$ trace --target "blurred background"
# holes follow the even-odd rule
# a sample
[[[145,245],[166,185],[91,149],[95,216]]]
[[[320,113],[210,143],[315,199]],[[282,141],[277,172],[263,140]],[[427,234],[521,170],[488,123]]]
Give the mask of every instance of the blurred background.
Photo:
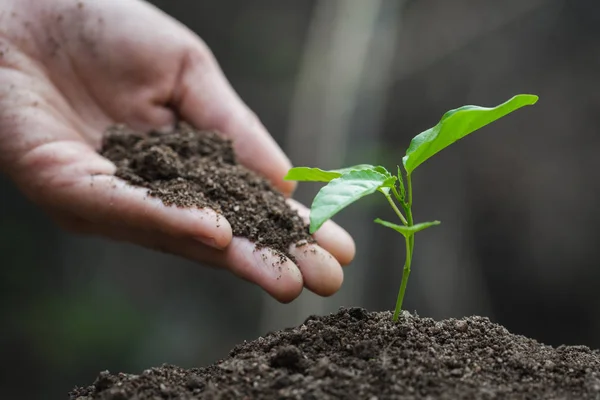
[[[488,127],[424,164],[414,176],[416,220],[441,219],[443,225],[419,235],[405,307],[436,319],[482,314],[516,332],[552,345],[579,344],[600,348],[600,249],[597,224],[600,220],[600,27],[600,2],[591,0],[321,0],[285,2],[277,0],[157,1],[153,3],[197,32],[210,45],[234,87],[259,116],[296,165],[332,167],[368,162],[396,168],[412,136],[436,124],[446,110],[467,104],[495,106],[517,93],[538,93],[541,101]],[[397,234],[372,223],[373,217],[393,218],[383,197],[355,204],[335,219],[357,239],[357,259],[346,271],[344,288],[332,298],[320,299],[305,292],[294,304],[280,305],[252,286],[225,273],[132,246],[66,234],[53,225],[5,179],[0,177],[0,385],[6,398],[33,399],[65,398],[72,386],[90,384],[100,370],[135,372],[167,362],[187,367],[202,366],[226,356],[231,347],[242,340],[251,340],[271,330],[301,323],[309,315],[333,312],[343,305],[386,311],[395,305],[405,247]],[[319,187],[305,183],[298,189],[298,198],[308,204]]]

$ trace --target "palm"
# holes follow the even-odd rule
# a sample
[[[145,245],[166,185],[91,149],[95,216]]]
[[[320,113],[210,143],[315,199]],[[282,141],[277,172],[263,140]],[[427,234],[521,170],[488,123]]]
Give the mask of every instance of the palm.
[[[13,47],[2,60],[7,68],[0,70],[0,83],[5,89],[0,116],[0,165],[30,198],[42,206],[64,227],[80,232],[102,235],[170,252],[192,259],[225,267],[240,276],[256,283],[280,300],[287,301],[297,296],[304,285],[323,296],[335,292],[341,283],[340,265],[319,247],[308,257],[298,256],[298,266],[288,261],[288,274],[279,280],[265,272],[265,260],[253,251],[252,244],[240,238],[232,238],[230,225],[217,222],[216,214],[210,210],[194,210],[192,215],[179,209],[165,206],[158,200],[145,200],[145,192],[114,178],[115,165],[95,153],[105,128],[114,123],[124,123],[141,130],[169,128],[178,115],[200,128],[217,129],[232,136],[241,162],[269,178],[283,190],[289,192],[292,188],[281,180],[290,164],[264,128],[231,89],[205,45],[187,29],[146,4],[136,0],[108,0],[101,2],[77,2],[69,0],[56,0],[52,2],[33,2],[37,8],[21,15],[34,19],[34,29],[23,33],[32,39],[19,44],[20,33],[10,23],[5,34],[16,39],[8,42]],[[342,262],[348,262],[353,256],[353,242],[341,229],[331,224],[316,236],[321,245]],[[212,246],[200,244],[198,238]],[[15,1],[15,8],[24,3]]]
[[[203,47],[185,28],[143,4],[134,1],[114,2],[111,9],[105,9],[105,4],[100,5],[89,2],[80,7],[77,2],[62,1],[63,7],[53,12],[58,18],[45,18],[46,26],[40,26],[34,33],[36,42],[49,42],[57,45],[25,50],[30,61],[43,63],[44,74],[35,74],[30,71],[30,79],[35,80],[36,94],[40,98],[33,105],[49,119],[53,128],[52,137],[55,141],[75,140],[98,147],[104,130],[109,124],[124,123],[141,130],[168,127],[174,122],[174,109],[182,99],[181,94],[176,91],[181,87],[180,74],[188,60],[203,57]],[[133,13],[148,23],[135,26],[127,23]],[[161,23],[165,26],[160,31],[154,27]],[[52,32],[52,37],[47,41],[48,32]],[[111,17],[110,27],[105,22]]]

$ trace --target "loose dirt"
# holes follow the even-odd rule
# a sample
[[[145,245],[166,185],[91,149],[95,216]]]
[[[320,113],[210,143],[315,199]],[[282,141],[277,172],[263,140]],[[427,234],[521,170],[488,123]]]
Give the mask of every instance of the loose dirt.
[[[232,226],[233,235],[247,238],[259,248],[268,247],[293,259],[289,252],[290,245],[303,241],[314,242],[308,231],[308,227],[294,210],[288,206],[283,195],[266,180],[238,163],[234,154],[231,142],[217,132],[195,130],[182,122],[173,133],[165,134],[151,132],[145,135],[122,126],[111,127],[107,133],[100,154],[117,164],[116,176],[134,185],[149,189],[149,195],[159,198],[167,205],[182,207],[210,208],[222,214]]]
[[[236,346],[225,359],[207,367],[188,370],[167,365],[147,370],[138,375],[101,373],[92,386],[75,389],[70,394],[70,400],[247,399],[486,399],[600,399],[600,353],[583,346],[563,346],[554,348],[512,333],[482,317],[437,321],[404,313],[398,324],[391,321],[391,312],[369,313],[359,308],[352,308],[324,317],[310,317],[299,327],[270,333],[256,340]]]

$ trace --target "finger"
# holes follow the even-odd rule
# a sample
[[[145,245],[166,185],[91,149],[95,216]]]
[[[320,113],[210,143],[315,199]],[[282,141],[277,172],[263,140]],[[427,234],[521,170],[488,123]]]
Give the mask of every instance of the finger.
[[[200,129],[212,129],[220,131],[232,139],[234,148],[241,163],[269,179],[277,188],[287,195],[291,194],[295,187],[295,183],[290,181],[284,181],[283,178],[291,167],[291,163],[257,117],[239,97],[229,83],[211,53],[206,47],[199,44],[188,55],[181,78],[177,85],[175,104],[179,112],[183,118]]]
[[[295,264],[287,257],[280,253],[268,248],[257,249],[254,244],[244,238],[234,237],[230,246],[224,250],[223,255],[225,264],[229,270],[239,277],[254,283],[258,285],[277,300],[284,303],[290,302],[299,296],[303,289],[304,283],[302,273]],[[213,254],[212,256],[215,261],[221,254]]]
[[[119,241],[124,241],[140,245],[147,248],[180,256],[187,259],[212,266],[227,269],[239,277],[259,286],[277,300],[284,303],[290,302],[299,296],[303,289],[303,278],[298,268],[287,258],[269,249],[263,249],[257,250],[247,239],[235,237],[227,248],[221,251],[199,243],[189,238],[181,239],[159,232],[153,232],[131,228],[117,229],[113,226],[103,225],[94,225],[88,233],[97,234]]]
[[[302,244],[291,245],[290,252],[294,257],[303,277],[305,287],[315,293],[321,296],[328,296],[332,295],[340,289],[343,281],[343,272],[340,263],[329,253],[319,246],[314,244]]]
[[[181,208],[174,206],[166,206],[161,200],[147,195],[147,190],[131,186],[120,179],[110,176],[93,176],[73,186],[64,194],[67,199],[75,199],[74,209],[82,216],[92,222],[99,223],[106,221],[112,221],[121,226],[135,227],[146,230],[155,230],[177,238],[191,238],[217,248],[224,248],[231,242],[232,236],[231,226],[223,216],[208,208],[201,209],[195,208]]]
[[[327,220],[322,226],[313,236],[321,247],[327,251],[337,259],[341,265],[348,265],[354,258],[356,250],[354,241],[350,235],[342,228],[331,220]],[[296,210],[306,223],[309,223],[310,210],[293,199],[289,199],[288,204],[292,209]]]
[[[122,180],[110,175],[114,171],[114,166],[82,143],[74,142],[70,143],[58,142],[40,146],[28,154],[23,162],[27,164],[30,191],[34,191],[31,198],[44,199],[47,206],[73,214],[91,223],[158,231],[177,238],[190,238],[222,249],[230,243],[232,236],[231,226],[224,217],[209,209],[183,208],[165,205],[161,200],[147,195],[147,190],[129,185]],[[36,170],[35,175],[30,172]]]

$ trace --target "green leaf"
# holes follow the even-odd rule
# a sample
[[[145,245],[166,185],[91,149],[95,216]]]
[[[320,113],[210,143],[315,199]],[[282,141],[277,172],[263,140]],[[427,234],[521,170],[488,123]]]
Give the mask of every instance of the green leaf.
[[[350,172],[354,170],[373,170],[383,169],[384,172],[386,168],[371,165],[369,164],[361,164],[353,166],[339,169],[331,170],[343,174]],[[383,171],[379,170],[378,172],[382,172]]]
[[[420,223],[414,225],[409,227],[410,226],[400,225],[396,224],[385,221],[378,218],[373,222],[375,222],[384,226],[395,230],[400,233],[404,236],[407,237],[432,226],[440,225],[440,221],[436,221]]]
[[[373,169],[378,172],[384,175],[389,178],[393,178],[392,174],[384,167],[382,166],[375,166]],[[395,182],[395,179],[394,180]]]
[[[332,180],[318,192],[313,201],[310,214],[310,234],[314,233],[329,219],[344,208],[363,197],[373,193],[384,185],[388,184],[390,178],[383,174],[374,170],[364,169],[362,170],[354,170]]]
[[[340,177],[342,173],[335,171],[326,171],[318,168],[300,167],[296,167],[290,169],[287,174],[284,178],[284,180],[301,181],[324,182],[329,182],[333,179]]]
[[[387,176],[392,176],[383,166],[375,166],[367,164],[360,164],[354,166],[332,170],[323,170],[319,168],[299,167],[291,168],[283,180],[299,181],[328,182],[345,174],[357,170],[373,170],[381,173]]]
[[[438,152],[467,135],[522,107],[535,104],[539,96],[522,94],[514,97],[504,103],[492,108],[468,105],[446,112],[437,125],[421,133],[413,138],[403,160],[404,166],[408,174],[412,173],[417,167]]]
[[[399,164],[397,167],[397,175],[399,183],[400,193],[401,199],[403,202],[406,197],[406,192],[403,179],[401,170]]]

